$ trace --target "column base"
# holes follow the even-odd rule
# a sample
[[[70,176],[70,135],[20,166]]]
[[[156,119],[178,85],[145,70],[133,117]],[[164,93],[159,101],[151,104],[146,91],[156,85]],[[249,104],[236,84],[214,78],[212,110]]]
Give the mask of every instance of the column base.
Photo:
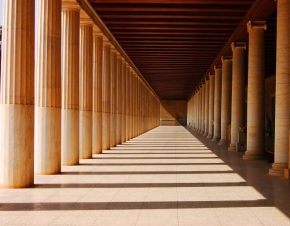
[[[225,145],[226,141],[225,139],[221,139],[218,144],[219,145]]]
[[[272,165],[272,167],[273,168],[269,169],[269,175],[275,176],[279,176],[283,177],[285,172],[284,170],[287,170],[288,166],[287,163],[275,163],[275,161]]]
[[[214,137],[213,136],[212,141],[219,141],[221,139],[218,137]]]
[[[207,132],[206,132],[202,135],[206,137],[208,134]]]
[[[243,156],[243,159],[246,160],[263,160],[267,159],[267,154],[262,152],[253,151],[247,150]]]
[[[204,132],[205,131],[200,130],[199,134],[201,134],[201,136]]]
[[[210,134],[208,134],[207,138],[211,139],[212,137],[212,135]]]
[[[228,148],[228,151],[236,151],[236,144],[233,143],[232,142]]]

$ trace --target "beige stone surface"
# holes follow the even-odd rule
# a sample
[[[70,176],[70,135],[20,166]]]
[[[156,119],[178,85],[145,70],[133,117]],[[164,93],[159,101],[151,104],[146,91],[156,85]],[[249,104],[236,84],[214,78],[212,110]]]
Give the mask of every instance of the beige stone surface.
[[[105,150],[109,150],[110,148],[110,131],[111,111],[111,84],[110,57],[110,53],[111,45],[109,41],[106,37],[104,37],[103,44],[103,90],[102,101],[103,105],[102,106],[103,111],[102,120],[103,118],[102,127],[102,149]]]
[[[289,53],[290,49],[290,23],[289,25],[290,17],[290,2],[286,0],[277,0],[277,46],[276,69],[276,96],[275,129],[275,150],[274,163],[269,171],[270,175],[275,175],[284,176],[284,168],[290,169],[289,133],[290,125],[290,57]]]
[[[117,115],[116,134],[116,144],[120,144],[122,143],[122,139],[123,115],[123,97],[124,97],[123,93],[123,89],[122,85],[123,81],[122,70],[122,58],[120,54],[118,52],[117,55],[117,96]]]
[[[2,48],[1,83],[0,108],[0,143],[1,147],[0,152],[0,187],[15,188],[28,187],[32,185],[34,180],[33,176],[34,130],[34,0],[22,1],[11,1],[5,0],[3,6],[3,13]],[[21,10],[21,14],[17,13]]]
[[[222,68],[219,66],[215,66],[215,84],[214,93],[215,91],[214,98],[214,125],[213,141],[218,141],[220,140],[221,132],[221,94],[222,76]]]
[[[222,84],[221,105],[221,138],[219,142],[219,145],[225,145],[226,141],[226,130],[227,126],[231,123],[231,103],[232,83],[232,57],[230,56],[223,56],[221,60],[222,60]]]
[[[102,84],[103,54],[103,35],[102,33],[96,25],[94,25],[93,28],[93,113],[92,136],[92,150],[93,154],[98,154],[102,152],[102,113],[103,115],[102,108]]]
[[[42,1],[38,1],[36,5],[36,19],[35,70],[35,119],[34,156],[34,172],[37,174],[56,174],[60,172],[61,168],[61,1],[57,0],[46,0]]]
[[[232,76],[232,88],[231,111],[231,142],[230,147],[227,149],[235,151],[236,149],[237,138],[238,138],[239,127],[245,125],[246,107],[245,102],[245,80],[246,76],[245,71],[245,55],[246,43],[234,42],[232,45],[233,56],[232,69],[233,67]]]
[[[264,32],[266,28],[266,22],[262,21],[250,21],[248,24],[249,41],[248,74],[248,79],[247,122],[247,150],[244,155],[242,159],[261,159],[265,158],[265,115],[265,103],[264,99],[265,91],[264,81],[265,77],[265,53]]]
[[[78,164],[79,160],[79,41],[80,19],[80,7],[76,1],[62,1],[62,64],[61,62],[62,70],[62,103],[61,132],[61,161],[62,165],[71,165]]]
[[[202,135],[206,136],[208,135],[209,127],[209,94],[210,82],[207,78],[205,86],[205,105],[204,122],[205,122],[204,125],[204,134]]]
[[[122,92],[122,124],[121,141],[122,143],[126,141],[126,91],[126,62],[123,58],[122,61],[122,70],[121,74],[122,78],[121,82]]]

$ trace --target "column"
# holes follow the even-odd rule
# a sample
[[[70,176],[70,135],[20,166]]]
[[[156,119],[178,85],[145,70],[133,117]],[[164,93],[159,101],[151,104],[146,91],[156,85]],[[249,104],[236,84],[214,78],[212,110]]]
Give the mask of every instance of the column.
[[[266,22],[262,21],[250,21],[247,25],[249,36],[248,78],[248,95],[247,124],[247,150],[244,155],[242,159],[264,159],[265,157],[265,114],[265,102],[264,98],[265,92],[265,81],[264,48],[264,32],[266,28]]]
[[[92,126],[93,126],[92,132],[93,142],[92,144],[93,154],[98,154],[102,152],[102,110],[102,77],[103,55],[103,35],[102,33],[96,25],[94,25],[93,28],[93,122]]]
[[[130,88],[129,83],[130,71],[130,67],[127,62],[126,64],[126,68],[125,85],[125,94],[126,110],[126,120],[125,118],[126,124],[126,140],[127,142],[130,138],[129,137],[129,124],[130,126],[129,117],[129,94],[130,96],[129,90],[129,86]]]
[[[79,160],[79,40],[80,18],[80,7],[76,1],[72,0],[63,0],[62,3],[62,64],[61,62],[62,70],[62,107],[61,130],[62,128],[61,137],[61,148],[62,152],[61,161],[63,165],[73,165],[78,164]]]
[[[80,96],[79,94],[80,99],[79,126],[79,139],[80,144],[79,149],[79,159],[85,159],[92,158],[92,115],[93,81],[93,50],[93,22],[89,16],[84,12],[86,11],[81,10],[80,17],[80,55],[79,53],[80,61],[79,82]]]
[[[117,79],[116,77],[117,85],[117,120],[116,131],[117,129],[116,138],[116,144],[120,144],[122,143],[121,139],[122,131],[122,111],[123,99],[122,80],[123,79],[122,72],[122,58],[120,54],[118,52],[117,55]]]
[[[22,0],[3,0],[3,7],[2,53],[1,80],[0,113],[0,187],[9,188],[19,188],[32,186],[34,182],[34,125],[34,0],[20,1]]]
[[[205,110],[204,117],[205,125],[204,134],[202,135],[206,136],[208,135],[209,121],[209,86],[210,82],[207,78],[206,80],[205,89]]]
[[[290,54],[289,56],[290,48],[290,0],[277,0],[277,38],[276,73],[276,101],[275,124],[275,151],[274,162],[271,169],[269,171],[269,175],[280,176],[284,176],[289,179],[290,175],[290,161],[287,159],[290,158],[289,151],[289,140],[290,118]],[[285,174],[283,173],[285,168]]]
[[[232,96],[231,107],[232,105],[231,114],[231,142],[230,146],[227,150],[236,150],[236,145],[238,137],[239,127],[241,126],[245,126],[245,69],[245,55],[246,43],[240,42],[234,42],[231,46],[233,51],[232,68]]]
[[[213,126],[214,114],[214,91],[215,79],[215,75],[213,75],[209,74],[210,83],[209,86],[210,87],[209,90],[209,122],[208,127],[209,125],[208,132],[209,130],[207,138],[209,138],[211,139],[213,135],[212,126]]]
[[[205,85],[205,81],[202,82],[201,95],[201,129],[200,134],[203,134],[204,132],[204,128],[205,128],[204,124],[205,114],[205,90],[206,86]]]
[[[110,148],[110,131],[111,111],[111,81],[110,60],[110,53],[111,45],[107,37],[103,37],[103,91],[102,99],[103,107],[103,112],[102,133],[102,149],[105,150],[109,150]]]
[[[111,87],[110,85],[111,93],[111,112],[110,133],[110,147],[115,147],[116,145],[116,138],[117,112],[117,73],[116,69],[117,65],[117,51],[113,46],[111,49],[110,57],[111,63],[110,61],[111,79]]]
[[[122,143],[126,141],[126,62],[122,57],[122,77],[121,82],[122,96],[122,128],[121,139]]]
[[[214,98],[214,132],[212,141],[218,141],[220,140],[221,132],[221,93],[222,75],[222,68],[219,66],[215,66],[214,71],[215,69],[215,82],[214,93],[215,91]]]
[[[37,174],[55,174],[61,171],[60,163],[61,165],[61,1],[57,0],[44,0],[37,2],[36,15],[36,25],[35,78],[35,128],[34,151],[35,157],[34,172]]]
[[[218,144],[221,145],[225,145],[226,141],[226,131],[227,127],[231,122],[231,107],[232,77],[232,57],[230,56],[224,56],[221,58],[222,62],[222,86],[221,107],[221,139]]]

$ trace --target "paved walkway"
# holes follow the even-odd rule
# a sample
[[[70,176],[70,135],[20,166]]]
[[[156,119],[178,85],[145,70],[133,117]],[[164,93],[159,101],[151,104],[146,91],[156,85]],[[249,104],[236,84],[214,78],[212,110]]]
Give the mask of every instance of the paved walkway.
[[[93,159],[81,160],[81,165],[75,166],[63,167],[61,175],[41,176],[35,176],[35,188],[10,190],[0,189],[0,225],[102,225],[107,226],[114,225],[163,226],[177,225],[181,226],[214,225],[272,225],[290,225],[290,182],[282,178],[270,177],[267,172],[271,165],[264,161],[245,161],[241,159],[243,153],[231,152],[195,132],[191,133],[182,127],[163,126],[155,129],[111,150],[105,152],[101,155],[95,155]]]

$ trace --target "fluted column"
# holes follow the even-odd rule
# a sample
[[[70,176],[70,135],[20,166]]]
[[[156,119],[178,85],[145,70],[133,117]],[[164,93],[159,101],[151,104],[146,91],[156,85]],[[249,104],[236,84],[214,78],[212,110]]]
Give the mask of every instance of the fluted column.
[[[290,159],[289,144],[290,115],[290,53],[290,0],[277,0],[277,42],[276,75],[276,101],[275,124],[275,151],[274,162],[271,169],[269,171],[269,175],[279,176],[283,176],[285,168],[285,177],[289,179],[290,175],[290,162],[288,158]]]
[[[206,86],[204,81],[202,82],[201,93],[201,127],[200,134],[203,134],[204,133],[205,123],[204,125],[205,115],[205,92]]]
[[[103,35],[102,33],[96,25],[94,25],[93,28],[93,117],[92,132],[93,142],[92,144],[93,154],[98,154],[102,152],[102,96],[102,80],[103,52]]]
[[[214,132],[212,141],[218,141],[220,140],[221,132],[221,93],[222,75],[222,71],[221,67],[217,66],[215,66],[215,75],[214,98]]]
[[[110,59],[110,53],[111,45],[109,41],[105,36],[103,39],[103,91],[102,99],[103,105],[103,112],[102,133],[102,149],[105,150],[109,150],[110,148],[110,132],[111,102],[111,80]]]
[[[212,126],[212,125],[214,118],[214,91],[215,79],[215,75],[213,75],[209,74],[210,83],[209,86],[209,117],[209,122],[208,127],[209,125],[208,132],[209,130],[207,138],[209,138],[211,139],[213,135]]]
[[[93,50],[93,22],[85,12],[81,9],[80,18],[80,69],[79,73],[80,101],[79,130],[80,128],[79,137],[80,141],[79,152],[79,159],[87,159],[92,157],[92,114],[93,84]]]
[[[248,61],[249,59],[248,68],[248,95],[247,120],[247,150],[244,154],[243,159],[265,159],[265,103],[264,97],[265,93],[265,59],[264,32],[266,28],[266,22],[262,21],[250,21],[247,25],[249,36],[249,54]]]
[[[115,48],[113,48],[115,47],[111,48],[110,58],[111,62],[110,61],[111,77],[111,88],[110,86],[111,92],[111,113],[110,132],[110,147],[112,147],[116,146],[116,135],[117,115],[117,70],[117,52]]]
[[[121,139],[122,143],[126,141],[126,62],[123,58],[122,60],[122,75],[121,82],[122,96],[122,128]]]
[[[57,0],[43,0],[37,2],[36,15],[36,32],[35,83],[35,130],[34,149],[35,157],[34,172],[37,174],[55,174],[61,172],[61,86],[61,1]]]
[[[34,157],[34,0],[20,1],[22,0],[4,0],[3,7],[2,54],[1,79],[0,114],[0,187],[9,188],[19,188],[32,186],[34,182],[34,175],[33,171]]]
[[[239,131],[239,127],[245,125],[245,55],[246,43],[233,42],[231,46],[233,51],[232,68],[232,85],[231,118],[231,142],[230,146],[227,150],[236,150],[236,145]]]
[[[62,115],[61,122],[62,126],[61,139],[61,146],[62,154],[61,161],[63,165],[73,165],[78,164],[79,160],[79,40],[80,18],[80,8],[77,2],[73,0],[63,0],[62,3],[62,74]]]
[[[205,125],[204,134],[202,135],[206,136],[208,135],[209,123],[209,86],[210,82],[207,78],[206,80],[205,89],[205,110],[204,117]]]
[[[198,132],[202,131],[201,130],[201,124],[202,120],[201,116],[202,112],[202,90],[200,86],[198,93]]]
[[[120,54],[118,52],[117,55],[117,79],[116,77],[117,85],[117,116],[116,135],[116,144],[121,144],[122,126],[122,111],[123,99],[122,80],[122,58]]]
[[[225,145],[226,141],[226,130],[227,126],[231,123],[231,107],[232,77],[232,57],[230,56],[223,56],[221,60],[222,60],[222,86],[221,107],[221,139],[218,144],[221,145]]]
[[[130,140],[129,139],[129,124],[130,126],[129,119],[129,93],[130,95],[129,90],[129,80],[130,68],[128,64],[129,63],[126,63],[126,67],[125,84],[125,99],[126,107],[125,116],[126,114],[125,119],[126,123],[125,127],[126,131],[126,141]]]
[[[132,67],[130,67],[129,78],[129,139],[132,139],[133,137],[133,71]]]

